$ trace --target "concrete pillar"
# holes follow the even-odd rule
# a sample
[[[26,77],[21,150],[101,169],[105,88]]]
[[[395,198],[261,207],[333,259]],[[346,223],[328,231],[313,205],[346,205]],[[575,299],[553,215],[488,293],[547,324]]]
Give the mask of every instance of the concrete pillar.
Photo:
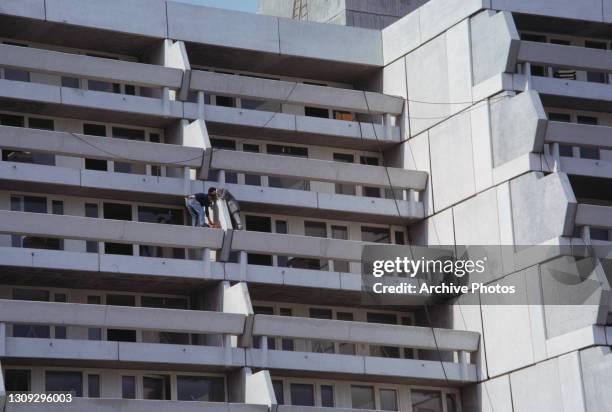
[[[553,167],[553,172],[556,172],[555,173],[560,171],[560,150],[559,143],[555,142],[553,144],[552,142],[552,147]]]
[[[6,323],[0,323],[0,357],[2,357],[6,356],[6,344],[7,332]]]
[[[205,96],[203,91],[198,91],[197,96],[197,100],[198,108],[197,115],[199,119],[205,119]]]
[[[528,62],[527,61],[524,65],[525,71],[526,81],[526,85],[525,89],[529,91],[532,87],[531,67],[531,64]]]
[[[245,403],[246,385],[247,375],[251,375],[252,373],[251,369],[247,367],[244,367],[237,370],[227,374],[228,403]]]

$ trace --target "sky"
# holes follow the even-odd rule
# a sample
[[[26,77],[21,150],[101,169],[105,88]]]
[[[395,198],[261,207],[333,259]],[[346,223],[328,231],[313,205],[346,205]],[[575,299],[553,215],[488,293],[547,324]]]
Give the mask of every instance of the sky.
[[[257,10],[257,0],[175,0],[175,1],[213,7],[235,10],[255,13]]]

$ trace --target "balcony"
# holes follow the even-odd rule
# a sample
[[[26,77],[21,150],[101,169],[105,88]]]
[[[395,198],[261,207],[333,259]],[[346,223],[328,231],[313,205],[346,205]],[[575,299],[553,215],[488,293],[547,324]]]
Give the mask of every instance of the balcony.
[[[243,349],[230,347],[230,337],[243,334],[244,329],[245,315],[230,313],[133,307],[108,306],[84,304],[6,300],[0,300],[0,320],[4,336],[0,336],[4,343],[2,356],[15,359],[23,358],[32,359],[107,362],[138,362],[205,366],[214,367],[236,367],[243,366]],[[7,336],[6,325],[12,324],[75,326],[78,327],[132,329],[184,333],[223,335],[223,346],[211,346],[168,344],[77,339],[52,339],[15,337]]]
[[[612,206],[608,206],[580,203],[577,208],[575,220],[575,226],[582,229],[582,235],[587,244],[602,245],[610,246],[612,239]],[[608,252],[607,254],[599,257],[610,259],[609,249],[598,249],[597,252]]]
[[[192,401],[137,400],[129,399],[107,399],[85,398],[73,398],[72,403],[65,403],[55,404],[43,403],[39,404],[33,403],[8,403],[4,412],[80,412],[84,411],[93,412],[106,412],[111,411],[134,412],[163,412],[180,410],[186,412],[268,412],[268,406],[262,405],[214,402]]]
[[[0,49],[0,66],[24,71],[27,76],[26,81],[0,80],[0,99],[17,108],[29,102],[39,103],[39,113],[43,114],[111,121],[146,123],[153,125],[166,125],[169,119],[183,119],[183,103],[170,98],[170,90],[180,94],[186,66],[179,68],[167,67],[149,64],[95,57],[34,48],[1,44]],[[108,91],[83,90],[79,88],[82,80],[100,82],[110,87]],[[166,52],[181,56],[181,42],[166,47]],[[114,87],[127,84],[132,91],[120,95]],[[70,87],[63,87],[63,79],[69,79],[75,84]]]
[[[567,123],[550,121],[547,128],[545,140],[550,146],[549,162],[544,165],[549,171],[556,170],[565,172],[569,175],[588,176],[608,179],[612,178],[612,161],[602,158],[601,154],[612,149],[612,142],[609,138],[612,132],[612,127]],[[588,157],[575,157],[569,153],[561,154],[562,146],[567,153],[576,148],[579,156],[584,149],[588,149]]]
[[[609,76],[612,72],[612,53],[606,50],[572,46],[526,41],[521,41],[517,59],[520,65],[522,74],[514,75],[514,90],[524,90],[528,87],[535,89],[543,96],[543,103],[548,106],[557,107],[575,107],[584,110],[612,110],[612,85],[609,85]]]
[[[33,191],[47,191],[49,185],[62,186],[62,193],[115,198],[133,198],[136,192],[140,200],[175,202],[187,193],[204,192],[204,182],[189,179],[188,169],[201,169],[206,160],[203,148],[128,140],[6,126],[0,126],[0,146],[3,150],[30,151],[79,158],[94,158],[145,166],[146,174],[119,173],[84,169],[82,162],[73,162],[77,167],[52,166],[11,162],[0,162],[0,177],[12,188],[12,182]],[[389,178],[394,189],[407,191],[406,199],[385,199],[242,185],[227,185],[242,205],[266,205],[279,213],[298,213],[313,216],[351,220],[367,219],[387,223],[403,223],[407,220],[421,219],[424,213],[422,203],[418,201],[418,192],[425,189],[427,173],[401,169],[326,161],[221,150],[214,150],[207,167],[218,168],[285,177],[304,178],[327,182],[345,182],[384,188],[389,187]],[[189,143],[196,145],[204,139],[201,121],[195,121],[184,128]],[[150,169],[161,164],[163,176],[153,176]]]
[[[254,316],[253,334],[256,340],[259,336],[260,349],[247,349],[247,363],[255,367],[267,368],[279,371],[304,371],[304,373],[316,373],[318,377],[323,374],[331,376],[378,376],[393,377],[403,381],[419,380],[444,381],[446,376],[449,382],[458,384],[476,381],[476,366],[468,363],[467,354],[478,350],[479,333],[411,326],[388,325],[357,322],[265,315]],[[355,344],[362,344],[388,346],[399,346],[408,348],[457,353],[458,362],[444,362],[443,366],[437,361],[410,359],[387,358],[329,353],[321,353],[272,350],[267,347],[267,337],[275,337],[322,340]]]
[[[291,142],[307,140],[310,144],[377,150],[381,147],[399,143],[399,128],[394,125],[393,118],[400,115],[403,110],[404,100],[399,97],[373,92],[315,85],[262,78],[245,75],[217,73],[198,70],[193,70],[190,86],[196,92],[248,100],[262,106],[266,104],[277,109],[258,110],[205,105],[204,115],[211,133],[223,135],[257,137]],[[295,115],[280,112],[283,104],[299,106],[307,106],[342,112],[352,118],[354,114],[366,116],[383,116],[384,124],[373,124],[367,121],[353,121]],[[186,104],[186,113],[190,113]]]

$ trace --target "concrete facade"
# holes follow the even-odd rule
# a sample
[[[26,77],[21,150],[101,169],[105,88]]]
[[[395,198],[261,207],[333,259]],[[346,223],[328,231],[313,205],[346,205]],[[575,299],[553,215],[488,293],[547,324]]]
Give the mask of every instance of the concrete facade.
[[[612,403],[606,384],[612,375],[612,305],[610,253],[612,237],[612,142],[612,69],[609,1],[391,0],[310,0],[295,19],[291,1],[260,0],[260,16],[166,1],[0,0],[0,412],[39,410],[281,412],[384,410],[411,412],[558,411],[605,412]],[[375,306],[362,302],[362,249],[380,243],[435,246],[489,245],[487,278],[468,279],[519,287],[511,298],[487,295],[456,297],[443,306],[423,307],[429,296],[408,298],[403,306]],[[235,227],[225,200],[210,207],[210,218],[220,228],[194,228],[183,197],[213,187],[227,188],[238,201],[244,231]],[[55,392],[72,392],[74,403],[41,405],[14,401],[14,392]],[[585,276],[570,282],[558,273],[586,246],[596,256],[573,263]]]

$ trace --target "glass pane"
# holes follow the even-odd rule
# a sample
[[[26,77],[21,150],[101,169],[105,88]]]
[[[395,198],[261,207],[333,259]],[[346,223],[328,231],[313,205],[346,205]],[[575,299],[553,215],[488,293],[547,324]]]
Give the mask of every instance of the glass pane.
[[[390,243],[390,231],[388,228],[370,227],[365,227],[365,226],[361,228],[361,233],[362,241],[368,242],[385,243]]]
[[[277,402],[277,404],[282,405],[284,404],[284,400],[283,383],[282,381],[274,380],[272,382],[275,395]]]
[[[203,401],[220,402],[225,402],[225,391],[223,378],[211,377],[189,376],[177,376],[177,399],[180,400]]]
[[[30,80],[30,73],[26,71],[7,68],[4,68],[4,71],[5,79],[9,80],[18,81],[29,82]]]
[[[441,392],[437,391],[417,390],[412,390],[411,393],[413,412],[443,412]]]
[[[310,406],[314,406],[314,389],[313,385],[307,384],[296,384],[292,383],[290,386],[291,398],[291,405]]]
[[[46,371],[45,376],[45,390],[48,392],[69,392],[73,394],[73,396],[80,397],[82,396],[82,372],[62,371]]]
[[[30,391],[31,385],[31,378],[29,370],[14,370],[10,369],[5,371],[5,390],[8,392],[26,392]]]
[[[141,299],[141,305],[144,307],[162,308],[171,309],[188,309],[188,302],[186,298],[155,297],[149,296],[143,296]]]
[[[160,400],[168,399],[166,392],[167,383],[166,385],[167,378],[163,376],[144,376],[143,379],[143,399],[147,399]]]
[[[63,76],[62,75],[61,82],[63,87],[74,88],[78,88],[80,87],[78,78]]]
[[[135,376],[122,376],[122,398],[127,399],[136,399],[136,381]]]
[[[321,406],[324,407],[334,407],[334,398],[333,387],[330,385],[323,385],[320,387],[321,393]]]
[[[13,299],[18,300],[43,301],[50,301],[50,294],[48,291],[40,289],[13,289]]]
[[[447,394],[446,397],[447,408],[447,412],[459,412],[459,408],[457,399],[455,395],[456,394]]]
[[[376,409],[375,405],[374,392],[373,387],[369,386],[353,386],[352,384],[351,389],[352,409]]]
[[[390,389],[380,389],[380,401],[381,405],[380,409],[390,411],[398,411],[397,400],[397,394],[396,390]]]
[[[306,236],[321,237],[327,237],[326,226],[326,222],[320,222],[304,221],[305,233]]]
[[[99,398],[100,396],[100,376],[91,374],[89,375],[88,376],[88,397],[93,398]]]
[[[47,213],[47,201],[45,197],[23,196],[24,204],[24,212],[43,213]]]
[[[106,297],[106,305],[125,306],[135,306],[135,296],[133,295],[108,294]]]

